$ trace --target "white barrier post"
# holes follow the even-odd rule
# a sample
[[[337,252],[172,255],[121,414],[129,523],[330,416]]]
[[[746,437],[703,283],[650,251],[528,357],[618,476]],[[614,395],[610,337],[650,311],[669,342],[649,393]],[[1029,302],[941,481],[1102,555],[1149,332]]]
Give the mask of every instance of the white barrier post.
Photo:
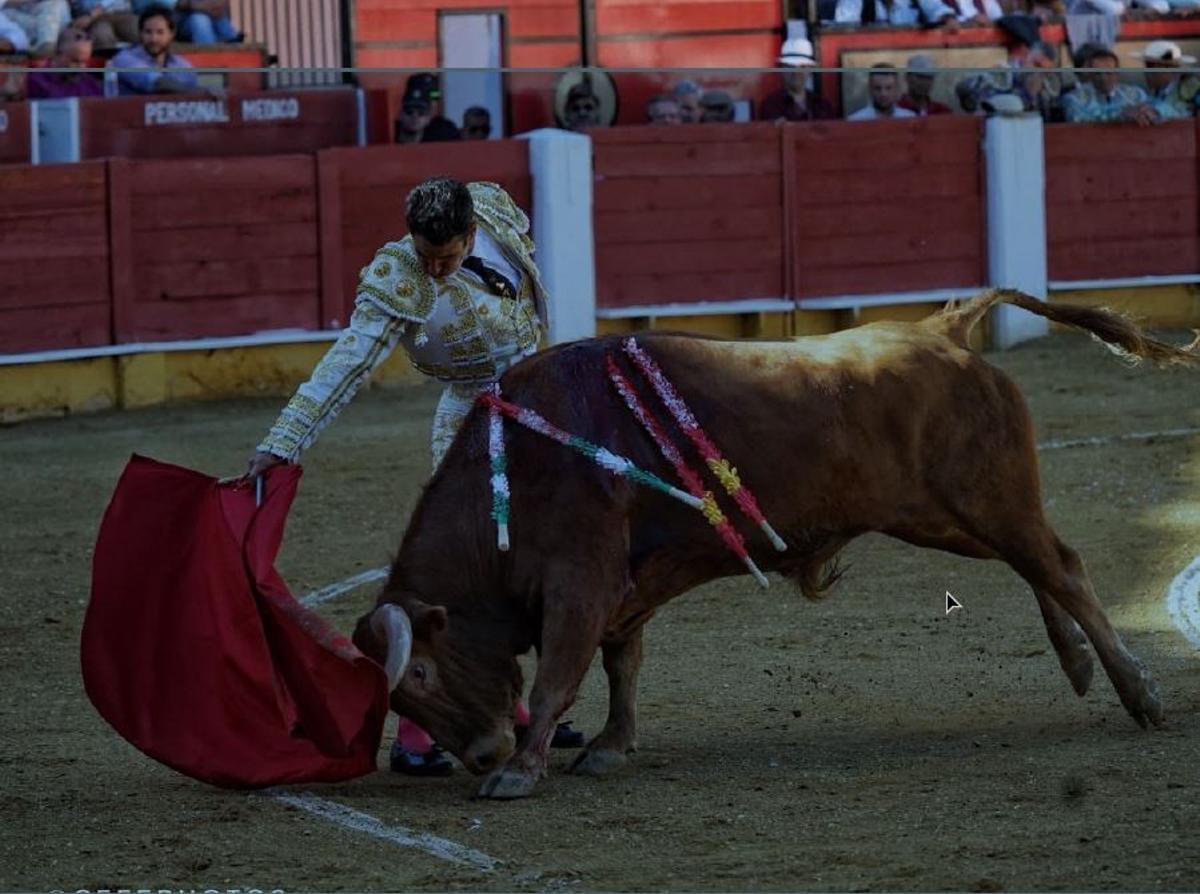
[[[529,141],[530,168],[533,184],[533,234],[536,245],[535,258],[550,296],[551,344],[591,336],[595,333],[595,271],[593,229],[591,139],[585,135],[553,129],[541,129],[520,136]]]
[[[1042,300],[1047,296],[1047,257],[1043,123],[1039,115],[1027,114],[1016,117],[992,116],[986,121],[985,152],[987,187],[987,217],[989,280],[991,286],[1016,288]],[[1012,306],[997,305],[992,316],[993,346],[1003,349],[1049,333],[1048,320]]]

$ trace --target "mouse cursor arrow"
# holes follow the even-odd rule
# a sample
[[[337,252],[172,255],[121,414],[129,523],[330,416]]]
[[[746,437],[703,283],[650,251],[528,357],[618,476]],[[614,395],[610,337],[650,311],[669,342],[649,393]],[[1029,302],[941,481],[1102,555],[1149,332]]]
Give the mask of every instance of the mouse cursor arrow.
[[[947,590],[945,593],[945,614],[948,615],[955,609],[962,609],[963,605]]]

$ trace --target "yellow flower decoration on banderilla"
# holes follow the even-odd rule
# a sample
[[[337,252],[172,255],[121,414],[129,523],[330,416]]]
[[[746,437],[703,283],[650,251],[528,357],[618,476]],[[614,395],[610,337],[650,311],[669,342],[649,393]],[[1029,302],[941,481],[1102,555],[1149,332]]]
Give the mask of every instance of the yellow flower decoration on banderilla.
[[[706,459],[706,464],[726,491],[732,495],[741,490],[742,486],[736,468],[732,467],[726,459],[716,459],[711,457]]]
[[[714,526],[719,526],[723,524],[728,520],[720,508],[712,491],[705,491],[703,498],[703,503],[702,512],[708,522]]]

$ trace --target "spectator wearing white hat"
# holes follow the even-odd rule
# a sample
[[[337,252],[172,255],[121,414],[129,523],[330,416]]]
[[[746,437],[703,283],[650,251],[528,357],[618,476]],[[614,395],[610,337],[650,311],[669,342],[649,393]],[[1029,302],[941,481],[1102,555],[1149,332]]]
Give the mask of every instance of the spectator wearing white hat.
[[[936,66],[932,57],[924,53],[911,56],[908,60],[905,75],[907,90],[896,103],[899,108],[909,110],[919,117],[952,113],[951,107],[933,99],[931,95],[936,76]]]
[[[889,63],[877,63],[871,67],[868,76],[868,89],[871,103],[848,116],[848,120],[855,121],[916,117],[913,111],[896,106],[900,95],[899,86],[899,74],[896,68]]]
[[[1194,66],[1197,58],[1184,54],[1178,44],[1164,40],[1149,42],[1140,56],[1145,67],[1145,78],[1151,104],[1163,120],[1193,117],[1195,113],[1200,83],[1194,74],[1182,78],[1178,70],[1182,66]]]
[[[786,66],[789,70],[782,73],[783,86],[764,99],[759,116],[761,120],[776,121],[798,121],[829,120],[837,117],[831,103],[812,92],[811,75],[807,69],[817,65],[811,40],[797,37],[784,41],[778,61],[781,66]]]

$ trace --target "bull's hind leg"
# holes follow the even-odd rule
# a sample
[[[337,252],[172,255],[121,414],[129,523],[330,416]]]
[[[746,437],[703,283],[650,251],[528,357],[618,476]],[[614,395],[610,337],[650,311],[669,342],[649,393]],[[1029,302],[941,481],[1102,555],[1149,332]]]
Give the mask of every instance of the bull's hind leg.
[[[605,726],[571,765],[570,772],[586,775],[603,775],[624,765],[628,754],[636,750],[636,698],[637,676],[642,662],[643,646],[642,627],[638,627],[630,636],[618,642],[606,642],[602,643],[603,665],[609,681],[609,711]]]
[[[1034,590],[1049,638],[1058,656],[1060,664],[1077,694],[1081,696],[1087,693],[1093,676],[1093,663],[1086,636],[1079,624],[1044,590],[1035,587]],[[944,528],[935,534],[925,530],[894,530],[887,533],[916,545],[938,549],[971,558],[990,559],[1002,559],[1002,556],[976,539],[959,530]]]
[[[1005,525],[1000,514],[993,520],[973,521],[962,519],[972,536],[988,545],[1028,582],[1042,602],[1055,603],[1078,623],[1086,633],[1127,711],[1143,728],[1149,723],[1162,724],[1163,712],[1156,683],[1141,661],[1129,651],[1107,618],[1097,598],[1081,559],[1076,552],[1061,541],[1041,516],[1039,510],[1013,525]],[[1070,654],[1077,654],[1081,648],[1071,638],[1064,643]],[[1042,609],[1045,617],[1054,618],[1053,610]]]

